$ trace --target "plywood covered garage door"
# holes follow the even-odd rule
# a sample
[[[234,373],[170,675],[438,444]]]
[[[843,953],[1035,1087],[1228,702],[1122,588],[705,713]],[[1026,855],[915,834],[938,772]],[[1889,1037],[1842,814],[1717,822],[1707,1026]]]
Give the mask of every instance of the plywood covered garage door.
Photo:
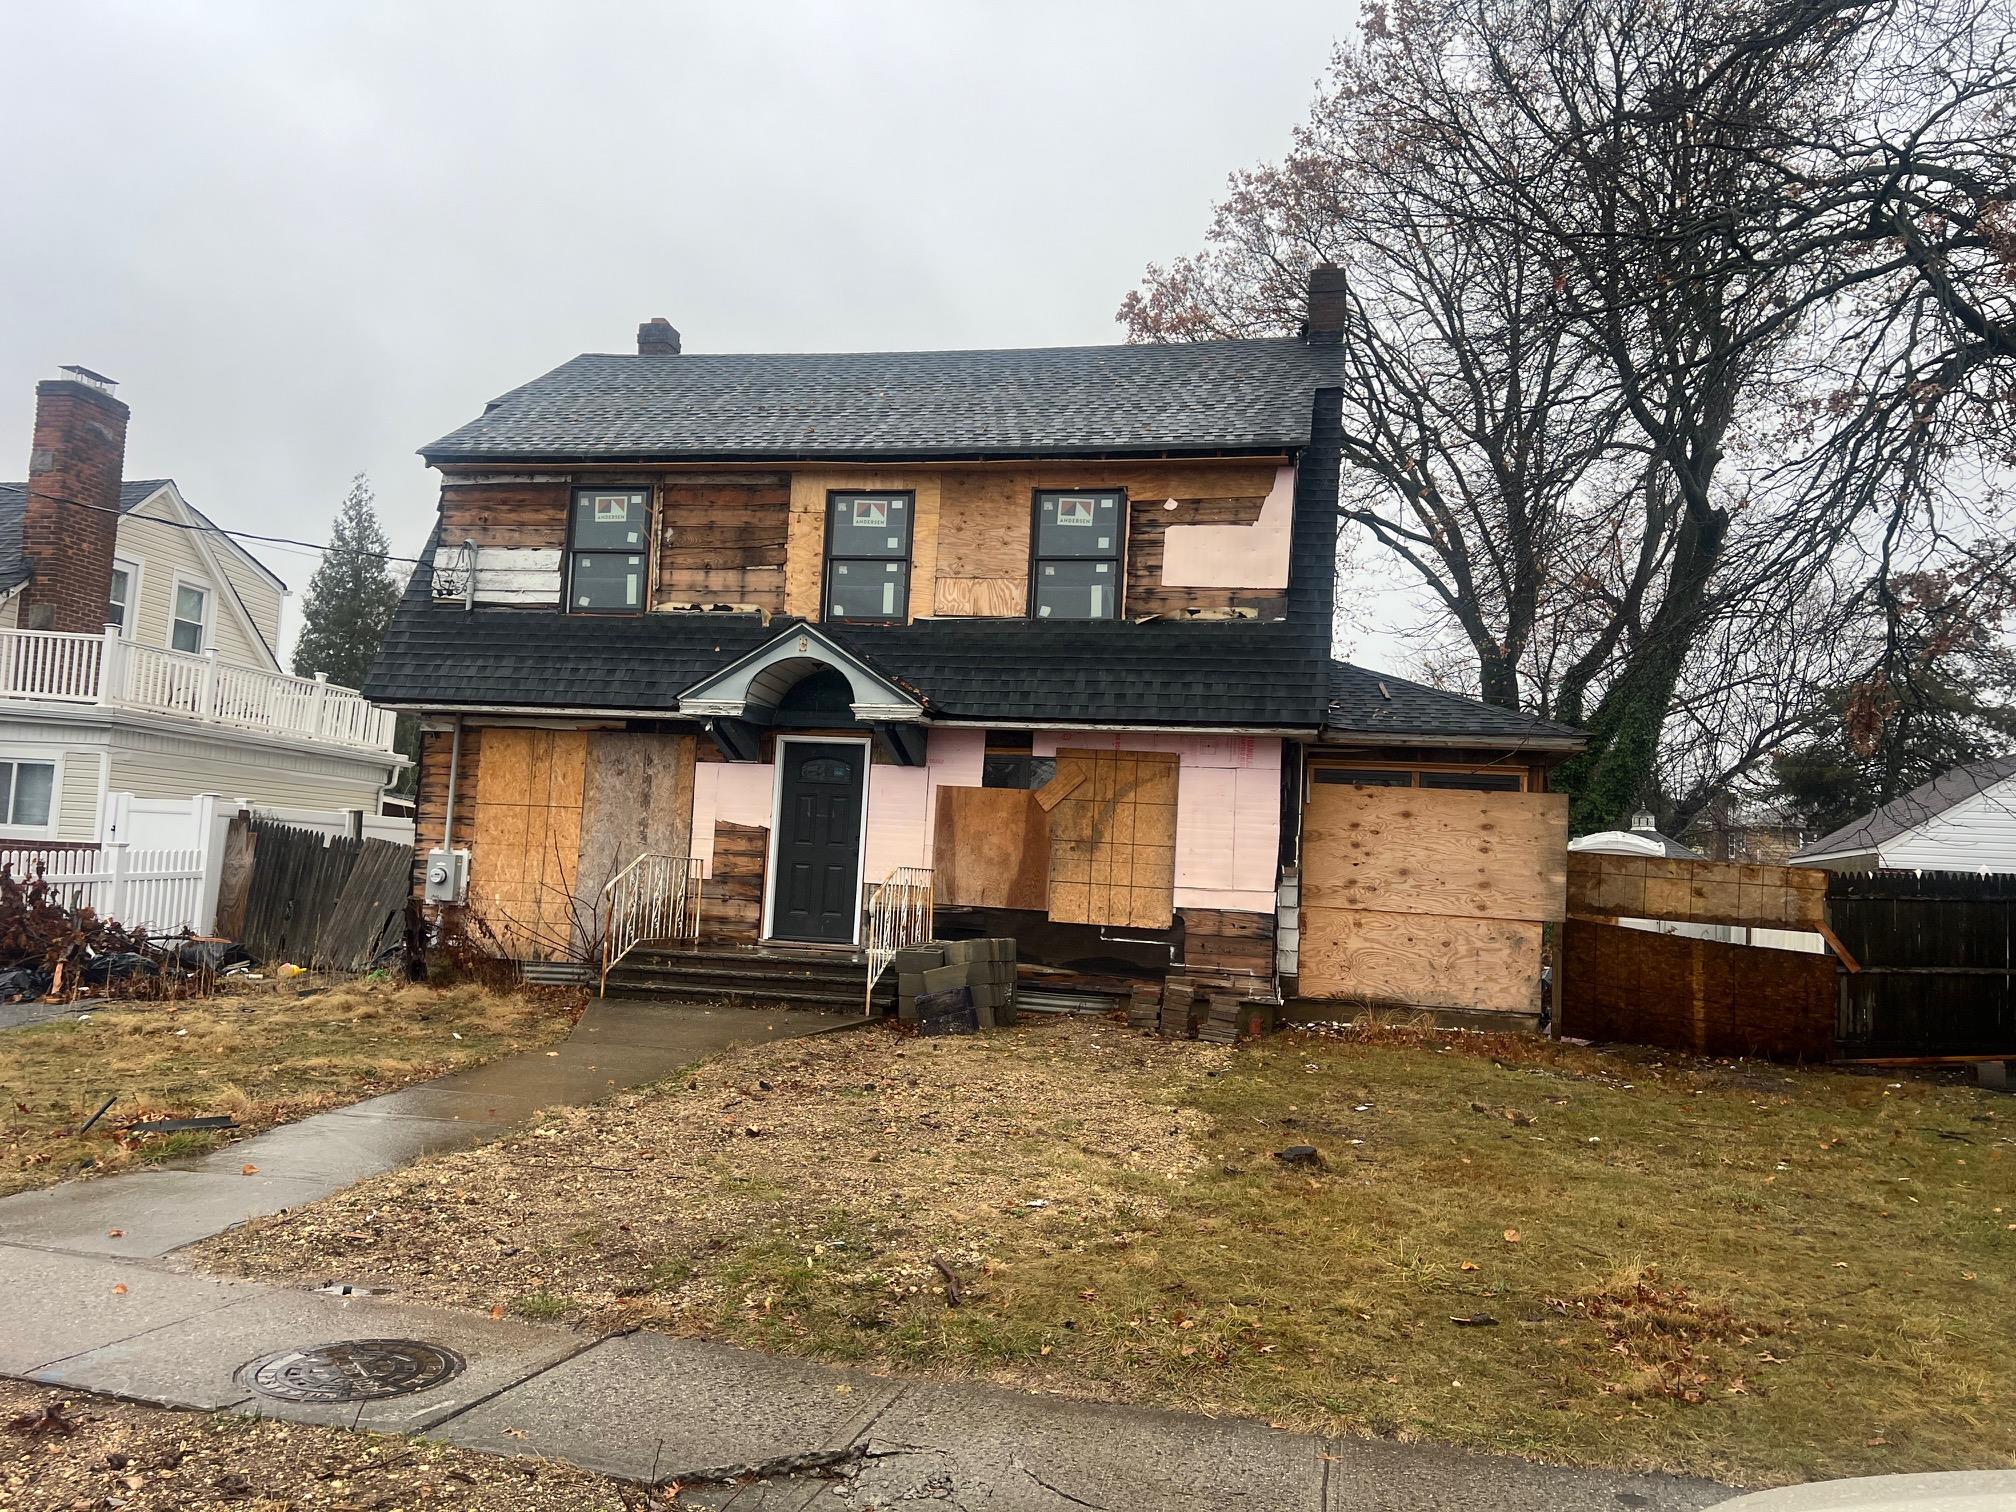
[[[1302,996],[1428,1007],[1522,1012],[1537,1012],[1542,923],[1564,917],[1567,803],[1565,795],[1380,787],[1316,782],[1306,805],[1302,841],[1302,920],[1300,987]]]

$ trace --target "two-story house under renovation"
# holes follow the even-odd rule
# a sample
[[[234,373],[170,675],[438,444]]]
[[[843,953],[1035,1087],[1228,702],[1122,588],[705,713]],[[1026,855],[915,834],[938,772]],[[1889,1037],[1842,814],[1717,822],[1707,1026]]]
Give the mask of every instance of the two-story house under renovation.
[[[39,385],[28,480],[0,485],[0,841],[11,847],[93,843],[117,839],[118,794],[149,801],[188,800],[202,793],[279,809],[378,813],[382,793],[407,764],[393,752],[393,717],[348,689],[283,674],[277,658],[285,584],[184,500],[173,480],[126,481],[123,473],[128,410],[107,380],[82,368]]]
[[[1579,742],[1570,730],[1333,661],[1342,288],[1320,269],[1302,338],[985,351],[735,355],[689,354],[663,319],[641,327],[636,354],[585,354],[510,392],[422,452],[443,478],[438,529],[366,685],[370,698],[423,716],[418,842],[433,899],[456,898],[517,957],[591,959],[613,901],[645,888],[660,910],[641,933],[701,940],[685,972],[696,989],[767,984],[812,952],[858,952],[881,906],[928,891],[939,936],[1014,936],[1025,987],[1087,993],[1170,972],[1234,977],[1251,993],[1533,1014],[1538,1006],[1541,923],[1559,915],[1565,815],[1544,774]]]

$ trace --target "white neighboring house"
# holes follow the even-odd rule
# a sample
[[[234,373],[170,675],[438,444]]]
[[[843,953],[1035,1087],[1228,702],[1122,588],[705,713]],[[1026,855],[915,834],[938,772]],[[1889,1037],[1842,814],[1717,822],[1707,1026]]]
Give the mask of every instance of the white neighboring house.
[[[125,841],[113,828],[120,793],[139,800],[187,800],[206,793],[264,808],[380,811],[381,796],[407,763],[393,751],[394,715],[369,705],[357,691],[283,674],[276,657],[285,584],[188,504],[172,479],[121,482],[126,409],[96,374],[66,368],[64,378],[40,385],[29,483],[0,483],[0,845]],[[116,498],[116,537],[101,528],[112,507],[91,500]]]
[[[1816,933],[1734,925],[1623,918],[1616,922],[1626,927],[1707,940],[1825,954],[1826,942]],[[1633,816],[1633,829],[1591,833],[1568,842],[1570,851],[1704,861],[1707,857],[1658,831],[1652,814],[1642,810]]]
[[[1842,871],[1893,869],[1981,872],[2016,872],[2016,754],[1961,765],[1803,847],[1790,858],[1790,864]]]

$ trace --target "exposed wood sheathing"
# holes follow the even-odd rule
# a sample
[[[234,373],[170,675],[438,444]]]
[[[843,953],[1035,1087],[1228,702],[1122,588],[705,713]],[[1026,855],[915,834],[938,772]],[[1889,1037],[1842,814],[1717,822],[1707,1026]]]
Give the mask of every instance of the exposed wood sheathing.
[[[767,827],[716,821],[713,828],[712,873],[703,890],[701,931],[709,937],[752,941],[758,938],[761,927],[769,832]]]
[[[1448,791],[1315,784],[1305,812],[1302,846],[1300,984],[1304,996],[1427,1007],[1536,1012],[1542,923],[1565,916],[1566,800],[1561,795]]]
[[[1051,857],[1048,815],[1036,804],[1036,793],[1023,789],[946,787],[937,791],[933,862],[934,900],[942,905],[1043,910],[1047,906]]]
[[[1818,931],[1826,926],[1827,873],[1819,869],[1574,852],[1567,856],[1566,890],[1567,910],[1571,915],[1612,919],[1621,917]]]
[[[750,474],[746,480],[730,481],[715,477],[692,482],[669,476],[660,490],[659,549],[655,603],[661,605],[743,605],[774,613],[784,608],[791,497],[788,479],[784,474]]]
[[[1051,861],[1048,911],[1052,921],[1152,928],[1168,928],[1173,919],[1178,758],[1166,753],[1065,749],[1058,751],[1060,778],[1081,770],[1085,777],[1050,812]]]
[[[575,939],[575,885],[580,853],[588,732],[493,727],[486,730],[472,803],[470,906],[515,958],[560,959],[586,943]]]
[[[911,553],[912,565],[908,607],[911,617],[929,617],[939,548],[941,479],[935,472],[888,470],[823,470],[792,473],[789,492],[788,556],[785,579],[785,611],[813,620],[821,619],[827,503],[830,491],[907,492],[914,494]]]

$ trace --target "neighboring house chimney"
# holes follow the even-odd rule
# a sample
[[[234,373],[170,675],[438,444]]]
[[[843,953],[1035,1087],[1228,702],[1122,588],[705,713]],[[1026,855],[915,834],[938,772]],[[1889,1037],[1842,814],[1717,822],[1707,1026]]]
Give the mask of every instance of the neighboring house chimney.
[[[1308,311],[1304,336],[1313,344],[1341,344],[1347,311],[1347,283],[1345,270],[1324,262],[1311,270],[1308,285]]]
[[[129,408],[113,395],[114,382],[83,367],[60,368],[61,377],[39,383],[22,534],[22,553],[30,572],[22,594],[22,623],[26,628],[97,634],[105,629],[116,541]]]
[[[639,326],[637,336],[637,351],[639,356],[668,356],[679,355],[681,350],[681,335],[664,317],[655,317]]]

